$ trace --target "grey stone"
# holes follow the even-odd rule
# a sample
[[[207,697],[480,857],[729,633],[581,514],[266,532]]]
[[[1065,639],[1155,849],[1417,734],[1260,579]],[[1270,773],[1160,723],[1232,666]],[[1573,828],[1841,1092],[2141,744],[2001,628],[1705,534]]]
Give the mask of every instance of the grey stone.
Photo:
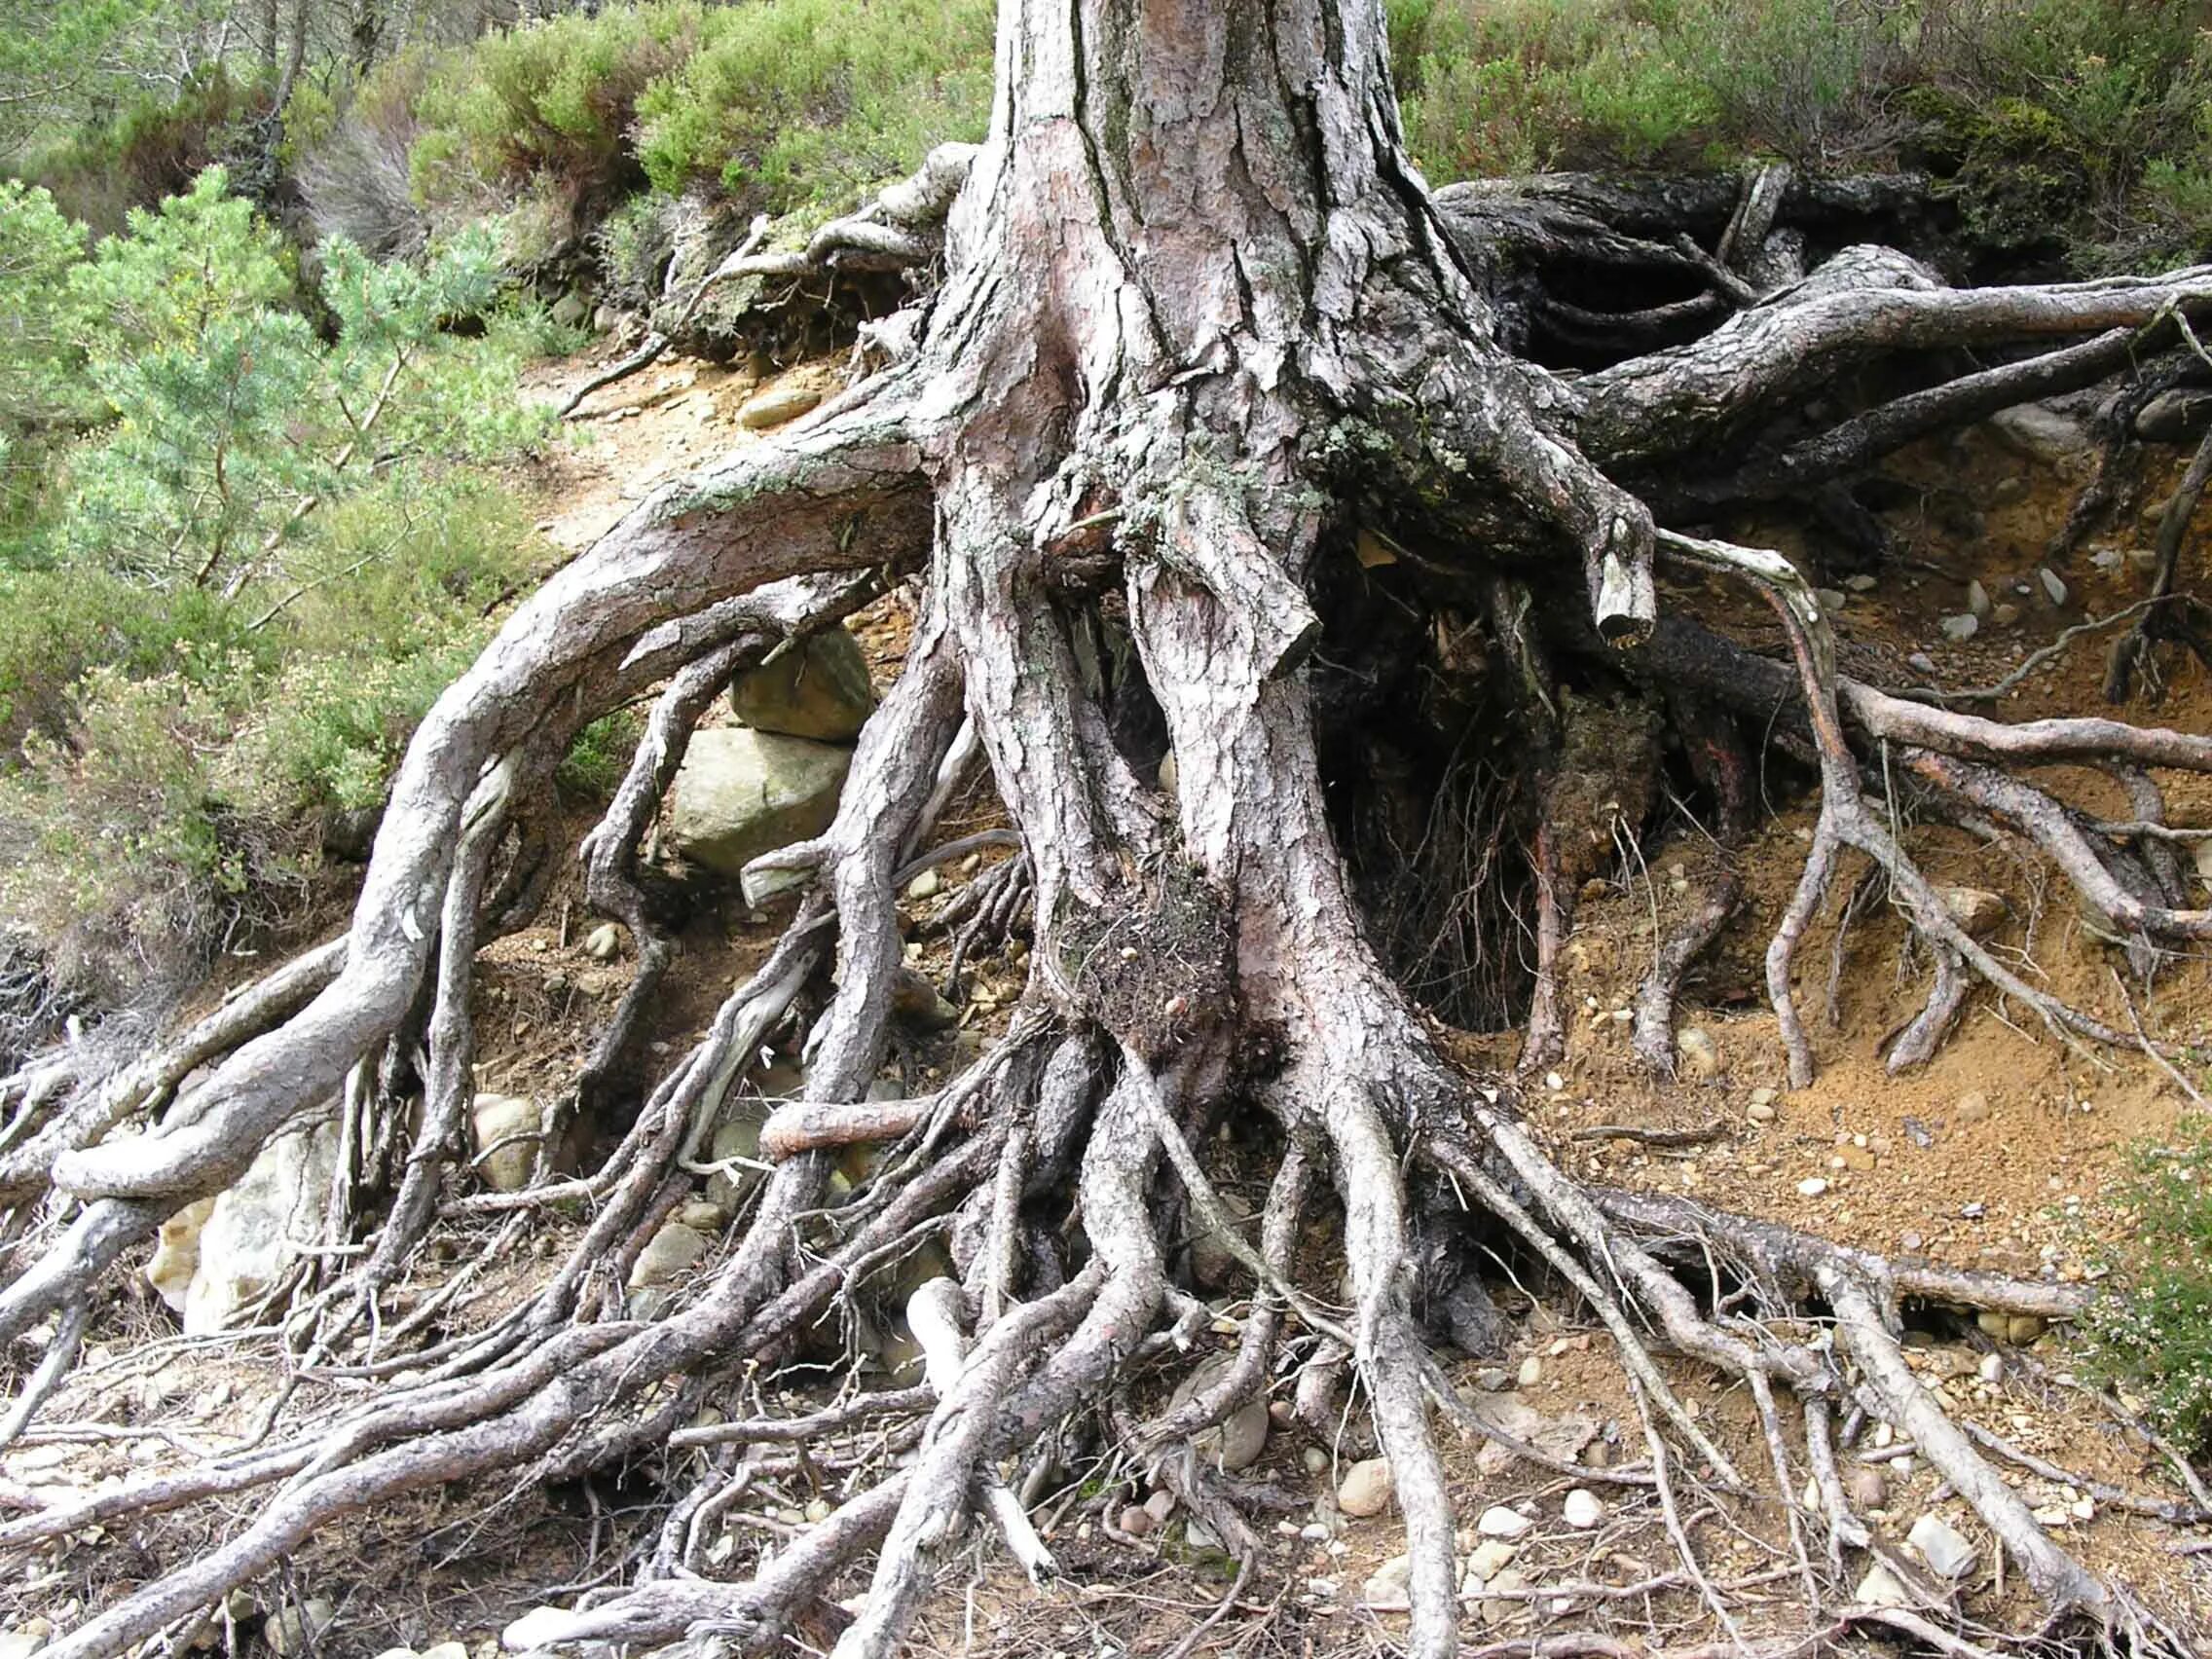
[[[1967,611],[1977,618],[1986,618],[1990,613],[1992,603],[1986,588],[1977,578],[1969,582],[1967,590]]]
[[[721,1124],[715,1132],[710,1145],[710,1161],[719,1163],[738,1159],[757,1160],[762,1121],[749,1115]],[[762,1178],[761,1170],[741,1163],[727,1169],[719,1169],[709,1179],[706,1199],[733,1213]]]
[[[1864,1510],[1874,1510],[1884,1508],[1888,1499],[1887,1481],[1881,1470],[1868,1466],[1861,1465],[1852,1470],[1846,1482],[1846,1493],[1855,1507]]]
[[[645,1244],[633,1266],[629,1277],[629,1288],[640,1289],[666,1284],[693,1267],[705,1256],[710,1244],[706,1235],[683,1222],[673,1221],[663,1225]]]
[[[18,1630],[0,1633],[0,1659],[27,1659],[46,1644],[46,1637]]]
[[[737,679],[730,690],[730,706],[740,720],[757,730],[831,743],[849,743],[855,739],[876,705],[867,666],[858,642],[845,628],[835,627],[815,634],[799,645]]]
[[[1990,420],[1989,425],[2001,441],[2023,457],[2052,467],[2066,467],[2079,462],[2090,453],[2094,444],[2084,423],[2041,404],[2029,403],[2001,413]]]
[[[326,1117],[279,1135],[266,1146],[238,1183],[217,1196],[200,1233],[198,1266],[186,1294],[182,1325],[187,1336],[210,1335],[220,1331],[277,1283],[303,1247],[319,1241],[326,1219],[339,1144],[339,1130],[334,1118]]]
[[[2150,401],[2136,414],[2133,429],[2140,438],[2158,443],[2179,443],[2200,433],[2207,424],[2212,424],[2212,393],[2176,387],[2160,393]]]
[[[851,751],[811,740],[725,726],[695,732],[669,793],[663,845],[690,863],[734,877],[755,858],[821,833],[830,824],[851,759]]]
[[[2065,582],[2057,573],[2046,566],[2039,568],[2038,580],[2045,598],[2054,607],[2062,607],[2067,603],[2069,591]]]
[[[1919,650],[1908,654],[1906,661],[1908,666],[1923,674],[1933,674],[1936,672],[1936,663],[1926,653]]]
[[[1954,643],[1963,643],[1972,638],[1978,630],[1980,620],[1970,611],[1946,616],[1940,619],[1939,628],[1946,638]]]
[[[589,303],[580,291],[571,290],[561,297],[550,309],[550,318],[557,324],[565,328],[580,328],[587,322],[591,312]]]
[[[1907,1534],[1907,1543],[1939,1578],[1955,1581],[1963,1577],[1972,1568],[1976,1556],[1975,1548],[1959,1532],[1939,1517],[1932,1513],[1920,1516]]]
[[[1991,506],[2002,507],[2012,505],[2025,498],[2029,493],[2026,481],[2015,475],[2009,475],[1997,481],[1988,492],[1988,499]]]
[[[1233,1474],[1252,1465],[1264,1452],[1270,1421],[1265,1395],[1257,1395],[1238,1406],[1223,1422],[1193,1437],[1192,1444],[1202,1458]],[[1218,1382],[1233,1363],[1226,1355],[1199,1367],[1176,1390],[1170,1402],[1177,1406]]]
[[[1387,1458],[1376,1457],[1356,1461],[1346,1471],[1338,1490],[1338,1505],[1346,1515],[1360,1518],[1376,1516],[1383,1512],[1389,1504],[1394,1489],[1393,1473]]]
[[[1190,1275],[1198,1291],[1209,1293],[1223,1289],[1234,1280],[1239,1266],[1238,1258],[1233,1251],[1228,1230],[1203,1222],[1189,1247]],[[1232,1222],[1250,1221],[1250,1205],[1235,1193],[1224,1193],[1221,1200]]]
[[[621,950],[622,930],[617,923],[607,922],[594,929],[586,939],[582,947],[585,954],[596,961],[610,962],[617,957]]]
[[[507,1193],[520,1191],[528,1185],[537,1160],[543,1131],[543,1115],[537,1102],[530,1098],[480,1092],[471,1105],[470,1119],[475,1168],[481,1180],[493,1191]]]
[[[1962,886],[1941,888],[1941,897],[1954,921],[1972,939],[1984,938],[2001,924],[2007,912],[2007,905],[2000,895],[1984,890]]]
[[[335,1621],[335,1606],[326,1598],[310,1598],[298,1605],[283,1607],[269,1618],[264,1628],[264,1636],[273,1651],[282,1659],[307,1651],[315,1637],[328,1630]]]

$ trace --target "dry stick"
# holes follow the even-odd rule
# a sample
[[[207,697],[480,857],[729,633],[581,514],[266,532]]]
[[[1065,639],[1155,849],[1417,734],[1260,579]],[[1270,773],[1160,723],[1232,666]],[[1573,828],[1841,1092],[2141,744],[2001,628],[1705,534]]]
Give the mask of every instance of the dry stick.
[[[1455,1181],[1472,1191],[1483,1204],[1521,1235],[1580,1292],[1611,1334],[1622,1354],[1624,1365],[1707,1462],[1725,1482],[1740,1491],[1748,1486],[1727,1457],[1693,1419],[1666,1381],[1618,1302],[1552,1235],[1470,1156],[1457,1146],[1433,1141],[1423,1149]]]
[[[969,1365],[968,1343],[960,1327],[962,1296],[958,1284],[943,1275],[924,1282],[906,1301],[907,1323],[922,1350],[929,1382],[940,1400],[951,1399]],[[985,1507],[1012,1555],[1034,1586],[1058,1573],[1058,1565],[1030,1522],[1025,1510],[992,1468],[979,1467],[975,1478]]]
[[[63,1380],[82,1346],[89,1321],[89,1301],[81,1298],[68,1304],[57,1327],[38,1364],[0,1422],[0,1448],[15,1442],[40,1407]]]
[[[2102,618],[2090,618],[2063,629],[2050,644],[2038,649],[1999,681],[1984,687],[1946,691],[1928,687],[1905,688],[1893,693],[1900,699],[1939,706],[1968,703],[2000,701],[2012,689],[2025,682],[2047,663],[2064,654],[2065,648],[2076,639],[2104,630],[2140,616],[2161,602],[2155,597],[2136,602]]]
[[[2029,1452],[1971,1419],[1962,1419],[1967,1436],[1989,1451],[2047,1480],[2071,1486],[2106,1505],[2157,1519],[2174,1526],[2198,1526],[2212,1520],[2212,1511],[2164,1499],[2143,1497],[2090,1476],[2082,1475]]]
[[[2025,1571],[2036,1592],[2054,1609],[2108,1607],[2111,1600],[2102,1584],[2054,1542],[2018,1496],[1977,1453],[1915,1376],[1887,1328],[1879,1306],[1855,1272],[1835,1264],[1820,1270],[1816,1280],[1837,1316],[1837,1329],[1884,1405],[1888,1417],[1913,1440],[1954,1490],[1968,1500]]]
[[[2149,1037],[2131,996],[2117,971],[2108,970],[2116,988],[2120,992],[2130,1021],[2143,1051],[2177,1086],[2197,1110],[2207,1109],[2206,1098],[2179,1068],[2175,1066]]]
[[[1013,1310],[984,1335],[952,1388],[939,1406],[888,1536],[884,1539],[866,1604],[834,1647],[834,1659],[885,1659],[897,1646],[927,1585],[929,1560],[946,1542],[967,1510],[969,1487],[992,1441],[999,1406],[1023,1363],[1043,1344],[1071,1327],[1094,1302],[1107,1273],[1102,1262],[1094,1262],[1065,1287]]]
[[[844,1403],[800,1416],[789,1418],[760,1418],[688,1426],[674,1431],[667,1443],[673,1451],[731,1444],[811,1442],[830,1437],[846,1428],[883,1416],[904,1416],[933,1409],[940,1395],[932,1383],[864,1394]]]
[[[567,420],[594,392],[643,370],[663,354],[675,335],[682,332],[711,287],[733,273],[733,265],[751,255],[766,238],[771,222],[766,213],[756,216],[739,246],[696,284],[668,331],[651,330],[637,350],[587,381],[558,406],[557,416]]]

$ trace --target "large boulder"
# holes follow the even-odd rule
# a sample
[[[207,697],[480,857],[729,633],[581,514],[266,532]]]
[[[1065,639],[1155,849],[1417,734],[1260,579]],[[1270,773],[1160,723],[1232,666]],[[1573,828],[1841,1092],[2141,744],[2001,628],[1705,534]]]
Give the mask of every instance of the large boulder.
[[[866,662],[855,638],[841,626],[818,633],[765,665],[740,677],[731,686],[730,703],[740,721],[756,730],[831,743],[848,743],[856,739],[875,705]]]
[[[184,1298],[183,1328],[188,1337],[219,1333],[275,1287],[302,1250],[318,1243],[328,1215],[340,1136],[334,1117],[290,1129],[270,1142],[237,1183],[217,1196],[199,1232],[199,1262]]]
[[[850,750],[825,743],[746,728],[724,727],[695,732],[669,793],[661,845],[693,865],[734,878],[753,858],[821,833],[830,825],[851,758]]]

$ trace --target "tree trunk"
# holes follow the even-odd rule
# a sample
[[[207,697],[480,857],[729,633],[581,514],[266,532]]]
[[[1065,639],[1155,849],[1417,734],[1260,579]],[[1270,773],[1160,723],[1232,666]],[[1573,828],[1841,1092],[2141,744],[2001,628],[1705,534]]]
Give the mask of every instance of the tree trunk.
[[[912,1466],[853,1499],[744,1584],[677,1581],[694,1492],[630,1595],[517,1627],[509,1642],[669,1640],[704,1625],[764,1649],[872,1548],[871,1591],[835,1649],[845,1659],[894,1650],[963,1520],[984,1516],[1032,1572],[1051,1562],[998,1471],[1070,1413],[1094,1412],[1153,1456],[1249,1399],[1296,1324],[1312,1344],[1300,1400],[1322,1416],[1348,1360],[1393,1477],[1411,1559],[1409,1652],[1435,1659],[1457,1651],[1456,1517],[1428,1415],[1456,1402],[1412,1311],[1423,1240],[1492,1227],[1572,1282],[1619,1342],[1684,1570],[1703,1582],[1676,1484],[1748,1485],[1670,1389],[1646,1335],[1745,1382],[1760,1401],[1809,1609],[1843,1604],[1842,1549],[1869,1536],[1840,1497],[1823,1415],[1838,1400],[1920,1425],[1921,1442],[2052,1605],[2110,1616],[2117,1597],[2061,1552],[1913,1382],[1888,1327],[1899,1293],[2064,1315],[2076,1292],[1888,1264],[1770,1226],[1576,1186],[1516,1122],[1511,1082],[1456,1073],[1371,944],[1317,760],[1321,641],[1363,537],[1415,567],[1418,602],[1520,593],[1529,711],[1551,701],[1538,647],[1690,708],[1716,776],[1742,777],[1740,712],[1820,767],[1825,816],[1791,925],[1801,930],[1844,844],[1886,864],[1940,964],[1929,1013],[1900,1045],[1925,1058],[1974,972],[2073,1034],[2121,1039],[2026,984],[1959,929],[1860,796],[1867,744],[1908,746],[1935,794],[2039,825],[2085,880],[2113,882],[2067,819],[1957,767],[2060,756],[2212,771],[2212,740],[2097,721],[2011,729],[1840,678],[1818,601],[1782,559],[1670,530],[1586,456],[1646,483],[1704,444],[1716,477],[1811,378],[1887,350],[2155,326],[2212,298],[2203,277],[1956,295],[1900,255],[1852,254],[1700,338],[1566,383],[1504,349],[1483,215],[1438,203],[1402,151],[1380,0],[1005,0],[990,137],[829,235],[811,258],[928,254],[906,228],[951,197],[939,295],[896,332],[904,353],[792,431],[656,493],[530,602],[427,718],[402,765],[344,952],[273,985],[181,1067],[157,1057],[81,1097],[3,1171],[13,1192],[50,1180],[85,1207],[0,1297],[0,1338],[86,1306],[95,1277],[173,1208],[231,1181],[280,1124],[334,1095],[373,1113],[394,1059],[426,1041],[434,1107],[390,1225],[419,1235],[464,1077],[472,953],[529,909],[539,785],[584,719],[660,682],[670,685],[616,809],[588,844],[594,900],[649,934],[626,874],[641,831],[719,673],[855,603],[822,571],[922,571],[923,610],[904,677],[866,728],[833,827],[756,866],[812,885],[785,942],[649,1093],[605,1170],[560,1187],[596,1203],[590,1234],[523,1312],[447,1346],[429,1383],[392,1387],[323,1438],[278,1438],[230,1464],[0,1525],[0,1545],[51,1537],[109,1516],[272,1486],[250,1525],[57,1641],[55,1659],[104,1659],[214,1602],[341,1515],[426,1486],[520,1467],[550,1480],[676,1437],[732,1367],[776,1363],[798,1332],[915,1227],[951,1213],[958,1283],[930,1287],[931,1395]],[[1027,904],[1036,937],[1024,1005],[1005,1042],[925,1103],[870,1108],[902,957],[894,904],[973,742],[1022,847],[977,900],[988,945]],[[735,1082],[832,949],[832,993],[809,1038],[808,1115],[772,1122],[761,1143],[782,1158],[738,1246],[693,1297],[652,1322],[623,1319],[618,1270],[666,1216]],[[1173,1272],[1162,1216],[1224,1222],[1201,1130],[1224,1111],[1257,1115],[1283,1149],[1256,1248],[1237,1246],[1255,1297],[1230,1374],[1159,1422],[1128,1417],[1127,1382],[1199,1308]],[[1768,594],[1791,645],[1778,664],[1657,611],[1654,547]],[[1778,1322],[1816,1297],[1840,1326],[1837,1345],[1712,1321],[1668,1266],[1685,1237],[1741,1272]],[[1352,1306],[1336,1314],[1292,1278],[1322,1174],[1333,1185]],[[374,1309],[396,1245],[321,1298],[311,1353],[328,1355]],[[1638,1049],[1670,1065],[1673,988],[1716,916],[1640,999]],[[1800,1503],[1772,1394],[1801,1398],[1824,1512]],[[907,1137],[860,1194],[831,1190],[830,1145]],[[1228,1539],[1251,1530],[1196,1465],[1162,1462]],[[1769,963],[1794,1071],[1812,1062],[1791,1010],[1789,925]],[[2205,917],[2122,897],[2130,926],[2194,939]],[[1115,683],[1085,642],[1122,627],[1134,651]],[[1166,753],[1114,719],[1130,702],[1157,705]],[[1861,434],[1792,461],[1798,478],[1877,442]],[[1575,228],[1573,245],[1606,261],[1648,254]],[[114,1122],[161,1110],[151,1136],[103,1142]],[[1791,211],[1780,180],[1735,225]],[[1835,1541],[1825,1572],[1803,1543],[1814,1528]],[[1985,382],[1943,407],[1979,413]],[[1722,266],[1728,311],[1750,279]]]

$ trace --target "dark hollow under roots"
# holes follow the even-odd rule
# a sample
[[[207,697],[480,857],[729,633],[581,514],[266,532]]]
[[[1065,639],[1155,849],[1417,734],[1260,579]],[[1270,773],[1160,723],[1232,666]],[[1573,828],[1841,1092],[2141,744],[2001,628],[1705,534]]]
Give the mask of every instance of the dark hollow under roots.
[[[10,1078],[0,1177],[13,1258],[0,1342],[53,1329],[0,1435],[15,1435],[66,1378],[115,1266],[176,1209],[236,1180],[275,1131],[315,1110],[341,1123],[347,1199],[283,1315],[299,1393],[374,1382],[312,1431],[277,1410],[253,1443],[0,1521],[0,1552],[200,1504],[244,1518],[57,1638],[55,1659],[186,1645],[226,1596],[346,1517],[434,1487],[511,1491],[683,1453],[656,1535],[608,1582],[519,1622],[508,1645],[665,1641],[706,1630],[764,1651],[797,1632],[850,1659],[894,1651],[964,1530],[983,1527],[1035,1577],[1056,1569],[1034,1515],[1079,1501],[1072,1473],[1099,1447],[1154,1472],[1254,1571],[1256,1515],[1189,1444],[1264,1390],[1327,1433],[1348,1406],[1390,1466],[1408,1551],[1411,1653],[1457,1652],[1457,1515],[1436,1441],[1440,1421],[1505,1438],[1456,1396],[1418,1317],[1453,1251],[1502,1240],[1570,1290],[1615,1341],[1645,1454],[1612,1477],[1646,1492],[1714,1625],[1737,1634],[1699,1539],[1704,1494],[1764,1507],[1804,1593],[1803,1627],[1763,1641],[1782,1653],[1876,1626],[1965,1655],[2013,1639],[1966,1634],[1953,1612],[1856,1605],[1864,1551],[1914,1571],[1849,1503],[1836,1458],[1862,1423],[1893,1423],[1975,1511],[2052,1616],[2118,1646],[2185,1653],[2190,1640],[2069,1556],[1917,1379],[1899,1345],[1901,1300],[2066,1318],[2084,1293],[1882,1258],[1689,1202],[1572,1181],[1519,1123],[1511,1079],[1460,1075],[1392,970],[1488,1018],[1526,996],[1531,1061],[1559,1041],[1556,959],[1602,808],[1641,820],[1600,775],[1650,792],[1668,731],[1725,842],[1745,832],[1750,758],[1771,742],[1819,782],[1821,825],[1767,967],[1794,1082],[1810,1076],[1791,957],[1847,847],[1881,867],[1934,964],[1928,1006],[1889,1058],[1923,1060],[1978,983],[2078,1043],[2140,1043],[2033,986],[1961,929],[1866,794],[1902,778],[1922,813],[2018,834],[2146,948],[2212,934],[2144,832],[2090,823],[2021,774],[2046,761],[2124,768],[2144,825],[2163,821],[2155,770],[2212,771],[2212,739],[2099,719],[2010,726],[1852,680],[1805,576],[1776,555],[1655,527],[1646,501],[1755,501],[2085,370],[2080,360],[1961,377],[1808,433],[1795,423],[1809,380],[1900,352],[2094,335],[2098,353],[2212,304],[2203,276],[1958,292],[1886,249],[1850,248],[1798,281],[1770,236],[1792,198],[1759,182],[1729,224],[1740,259],[1690,258],[1716,295],[1696,337],[1561,382],[1505,352],[1524,273],[1475,257],[1538,231],[1601,264],[1666,253],[1543,207],[1432,198],[1399,154],[1379,6],[1341,5],[1328,31],[1268,7],[1079,5],[1081,30],[1042,1],[1009,9],[1014,50],[991,144],[926,173],[942,234],[903,211],[846,223],[849,245],[942,265],[942,288],[881,337],[891,362],[796,426],[658,491],[519,609],[410,745],[350,930],[112,1076],[46,1055]],[[784,937],[688,1049],[633,1092],[635,1015],[673,944],[641,885],[637,849],[703,709],[727,675],[918,571],[918,613],[903,674],[862,734],[833,824],[746,873],[800,895]],[[659,698],[631,771],[584,850],[589,902],[636,930],[645,971],[563,1109],[618,1114],[620,1142],[596,1171],[497,1195],[461,1184],[476,953],[541,904],[554,867],[543,783],[588,719],[648,693]],[[1026,987],[1005,1037],[929,1095],[870,1100],[909,978],[895,896],[922,868],[1007,845],[942,918],[969,956],[1026,933]],[[670,1301],[627,1298],[630,1266],[687,1196],[770,1041],[804,1055],[806,1090],[761,1125],[762,1173],[710,1263]],[[443,1217],[498,1220],[461,1284],[552,1203],[580,1210],[584,1233],[525,1302],[470,1324],[449,1287],[398,1316],[389,1293]],[[756,1388],[894,1283],[923,1377],[778,1419]],[[754,1484],[802,1467],[830,1506],[741,1579],[698,1577],[721,1522]],[[1763,594],[1788,645],[1775,661],[1657,608],[1655,557]],[[1757,1404],[1760,1456],[1737,1464],[1678,1396],[1662,1362],[1712,1367]],[[1638,1004],[1638,1051],[1670,1064],[1674,990],[1726,908],[1668,941]],[[1223,1317],[1189,1275],[1191,1236],[1219,1240],[1239,1310],[1222,1366],[1197,1374],[1191,1350]],[[1378,718],[1402,777],[1333,808],[1324,778]],[[1222,1123],[1272,1150],[1256,1227],[1223,1198]],[[980,766],[1011,826],[977,839],[940,827]],[[1376,900],[1397,858],[1461,910],[1432,915]],[[1527,952],[1505,963],[1489,888],[1526,916]],[[1456,1330],[1486,1328],[1480,1285],[1460,1272]],[[1230,103],[1190,95],[1193,62],[1235,82]],[[1339,1247],[1318,1276],[1303,1247],[1318,1226]],[[824,1597],[866,1573],[856,1611]],[[1407,662],[1465,668],[1411,684]]]

